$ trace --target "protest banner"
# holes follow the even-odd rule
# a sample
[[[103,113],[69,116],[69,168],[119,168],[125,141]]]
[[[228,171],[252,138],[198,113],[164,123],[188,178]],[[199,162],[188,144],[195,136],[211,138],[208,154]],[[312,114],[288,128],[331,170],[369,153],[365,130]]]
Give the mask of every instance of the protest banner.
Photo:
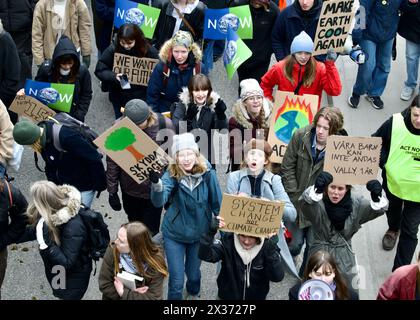
[[[222,203],[220,211],[220,216],[224,218],[225,223],[225,227],[220,229],[224,231],[259,237],[263,237],[273,233],[278,233],[281,225],[281,220],[283,215],[285,202],[279,201],[271,201],[248,197],[244,197],[227,194],[223,194]]]
[[[159,61],[158,59],[146,58],[140,58],[119,53],[115,53],[114,56],[113,68],[113,72],[118,73],[126,74],[128,77],[129,83],[137,85],[147,86],[149,80],[152,72],[154,68]]]
[[[251,57],[253,53],[230,27],[228,31],[228,36],[226,40],[224,53],[223,54],[223,59],[224,65],[226,69],[229,81],[231,80],[238,67],[244,62]]]
[[[126,117],[119,121],[93,141],[102,150],[128,174],[139,184],[148,180],[148,175],[151,170],[161,172],[170,161],[171,159],[154,141],[135,124]]]
[[[277,91],[275,97],[272,116],[270,122],[268,142],[272,147],[273,151],[269,161],[276,163],[281,163],[288,145],[295,130],[305,127],[311,123],[317,111],[318,105],[318,96],[306,94],[302,96],[296,95],[292,92],[281,91]]]
[[[48,119],[48,117],[53,117],[56,113],[51,109],[47,107],[33,97],[24,95],[20,96],[16,96],[11,105],[10,106],[9,110],[14,112],[21,116],[27,117],[32,119],[33,121],[37,123]]]
[[[50,108],[61,111],[69,113],[71,109],[75,85],[73,84],[49,83],[30,80],[26,80],[25,85],[24,91],[26,96],[31,96]]]
[[[118,29],[122,25],[126,23],[132,23],[138,25],[143,32],[146,38],[152,39],[158,20],[161,10],[157,8],[150,6],[131,1],[125,0],[116,0],[115,4],[114,19],[114,27]]]
[[[244,5],[235,7],[220,9],[207,9],[205,10],[203,38],[205,39],[222,40],[226,39],[229,27],[242,39],[253,39],[253,23],[249,5]]]
[[[338,53],[342,52],[345,43],[349,33],[353,18],[354,18],[355,12],[354,0],[325,0],[323,3],[315,35],[313,56],[327,53],[328,49],[332,49]]]
[[[324,162],[324,170],[333,175],[334,179],[334,183],[351,185],[356,184],[365,184],[370,180],[377,179],[382,141],[381,137],[356,137],[333,135],[327,138],[327,143]]]

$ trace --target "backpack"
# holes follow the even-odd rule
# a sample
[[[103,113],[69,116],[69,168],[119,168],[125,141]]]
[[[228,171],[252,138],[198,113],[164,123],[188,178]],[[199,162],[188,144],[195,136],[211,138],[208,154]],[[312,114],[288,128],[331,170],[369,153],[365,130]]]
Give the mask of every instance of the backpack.
[[[62,125],[73,129],[80,133],[90,144],[90,145],[96,149],[98,148],[93,142],[99,135],[86,124],[64,112],[60,112],[55,115],[47,120],[41,121],[39,124],[50,122],[52,122],[52,135],[46,137],[46,143],[52,142],[54,146],[60,153],[60,158],[63,152],[66,152],[61,145],[60,142],[59,136]],[[40,172],[46,172],[40,168],[38,164],[38,156],[36,152],[34,152],[35,164],[36,167]]]
[[[49,117],[49,121],[53,122],[52,130],[53,129],[52,139],[54,146],[58,151],[62,152],[66,151],[62,147],[59,140],[59,134],[62,126],[65,126],[74,129],[80,133],[96,150],[98,148],[93,142],[99,135],[86,124],[78,120],[66,113],[60,112],[53,117]]]
[[[89,208],[82,205],[79,211],[79,214],[82,219],[85,226],[87,230],[88,238],[88,247],[89,255],[95,262],[95,276],[96,270],[96,263],[99,259],[103,257],[110,243],[110,236],[107,224],[104,221],[102,214]]]

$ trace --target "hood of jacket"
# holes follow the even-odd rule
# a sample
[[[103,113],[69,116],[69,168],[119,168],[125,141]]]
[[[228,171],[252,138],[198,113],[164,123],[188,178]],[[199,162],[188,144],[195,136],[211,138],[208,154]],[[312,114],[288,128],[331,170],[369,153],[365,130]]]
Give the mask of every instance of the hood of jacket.
[[[59,210],[54,214],[51,215],[51,222],[54,226],[58,226],[62,225],[66,223],[78,213],[81,205],[81,195],[79,191],[75,187],[65,184],[58,187],[60,191],[67,195],[69,199],[67,205]]]
[[[186,111],[188,108],[190,103],[192,103],[190,96],[189,91],[187,87],[183,87],[183,88],[179,95],[179,99],[186,107]],[[212,109],[214,109],[216,104],[219,100],[220,99],[220,95],[217,93],[213,91],[212,91],[210,95],[210,104],[205,104]]]
[[[244,128],[248,129],[252,129],[253,127],[252,122],[250,122],[250,117],[240,98],[235,103],[233,107],[233,114],[239,124],[241,124]],[[265,127],[269,128],[269,120],[272,110],[272,106],[273,108],[272,102],[265,98],[263,98],[263,107],[265,116],[264,123]]]
[[[68,36],[62,35],[54,49],[52,60],[53,61],[53,65],[55,65],[57,59],[65,55],[72,55],[74,58],[75,63],[78,71],[80,67],[80,61],[79,54],[77,51],[75,46]]]
[[[159,57],[164,63],[168,63],[169,61],[170,54],[173,47],[171,38],[170,40],[169,38],[162,46],[159,52]],[[202,52],[199,46],[195,43],[192,44],[191,52],[194,58],[195,58],[195,62],[202,61]]]

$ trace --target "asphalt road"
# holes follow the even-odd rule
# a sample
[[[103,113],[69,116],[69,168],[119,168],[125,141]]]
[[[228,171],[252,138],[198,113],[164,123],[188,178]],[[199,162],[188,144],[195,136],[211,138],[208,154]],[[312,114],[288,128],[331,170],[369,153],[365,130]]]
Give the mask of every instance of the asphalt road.
[[[351,92],[352,86],[355,80],[357,69],[357,65],[347,57],[340,57],[336,63],[339,70],[343,85],[342,95],[334,98],[334,104],[343,111],[345,118],[345,127],[350,135],[364,136],[371,135],[390,115],[401,110],[409,104],[400,100],[399,95],[406,75],[405,70],[405,44],[403,39],[399,38],[398,45],[398,58],[393,63],[386,91],[383,96],[386,107],[382,110],[375,110],[362,98],[360,108],[356,110],[349,108],[346,101]],[[2,299],[47,300],[54,299],[44,273],[44,267],[38,251],[38,246],[35,241],[9,247],[9,256],[6,277],[2,287]],[[386,253],[381,247],[381,238],[386,229],[386,222],[385,217],[381,217],[366,224],[354,237],[353,244],[361,269],[361,283],[360,295],[362,299],[374,299],[380,285],[390,273],[396,249]],[[113,124],[114,117],[112,107],[105,93],[101,92],[98,81],[93,73],[96,63],[96,53],[93,53],[90,69],[93,83],[93,99],[88,113],[86,122],[100,134]],[[238,81],[236,75],[229,81],[222,63],[218,61],[210,75],[214,90],[219,93],[226,103],[230,116],[233,104],[237,98]],[[35,168],[33,154],[29,148],[25,148],[22,164],[19,172],[11,174],[16,178],[14,182],[28,198],[30,185],[35,181],[45,179],[44,175]],[[117,228],[127,219],[123,212],[115,212],[109,207],[107,199],[108,194],[104,191],[99,199],[94,200],[93,208],[103,213],[110,229],[111,236],[116,235]],[[202,299],[215,299],[217,290],[215,264],[202,263],[202,286],[201,295]],[[291,276],[287,275],[282,282],[272,284],[268,299],[282,300],[287,299],[289,288],[293,286],[295,281]],[[97,280],[100,264],[99,262],[97,275],[91,277],[90,286],[83,299],[92,300],[101,298]],[[222,190],[225,190],[226,180],[226,166],[222,165],[217,169],[218,176]],[[365,189],[361,187],[355,187],[356,191],[368,195]],[[323,105],[327,103],[324,96]],[[164,295],[166,298],[166,281]]]

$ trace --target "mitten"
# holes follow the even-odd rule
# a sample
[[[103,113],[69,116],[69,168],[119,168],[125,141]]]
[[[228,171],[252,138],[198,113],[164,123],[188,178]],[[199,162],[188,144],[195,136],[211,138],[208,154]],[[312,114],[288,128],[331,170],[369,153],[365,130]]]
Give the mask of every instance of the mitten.
[[[109,196],[109,203],[111,207],[114,211],[120,211],[122,208],[121,203],[119,197],[117,193],[110,193]]]
[[[214,235],[217,233],[219,226],[219,219],[218,219],[215,217],[213,217],[210,223],[209,232]]]
[[[366,185],[367,190],[369,190],[371,194],[371,197],[372,201],[377,202],[379,202],[382,194],[382,187],[381,183],[377,180],[370,180]]]
[[[84,63],[87,68],[89,68],[90,64],[90,55],[86,56],[83,56],[82,59],[83,65]]]
[[[186,120],[193,120],[197,114],[198,112],[198,108],[197,106],[193,104],[189,104],[186,113]]]
[[[337,53],[335,52],[331,49],[329,50],[328,51],[326,57],[326,61],[335,61],[337,58]]]
[[[149,173],[149,181],[152,183],[156,184],[158,183],[160,178],[160,174],[157,172],[153,170],[152,169]]]
[[[214,110],[216,114],[220,119],[220,116],[225,116],[225,112],[227,108],[226,107],[225,103],[220,99],[219,99],[216,104]]]
[[[320,173],[315,182],[315,192],[318,193],[323,193],[325,189],[333,180],[333,176],[329,173],[325,171],[324,171]]]

